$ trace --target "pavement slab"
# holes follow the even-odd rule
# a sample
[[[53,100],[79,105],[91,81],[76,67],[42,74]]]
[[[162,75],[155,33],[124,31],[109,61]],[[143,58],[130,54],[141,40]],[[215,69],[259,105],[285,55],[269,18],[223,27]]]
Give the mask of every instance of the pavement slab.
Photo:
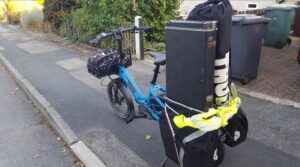
[[[95,153],[100,156],[98,157],[101,159],[105,162],[107,166],[118,167],[126,166],[143,167],[150,167],[150,165],[139,157],[137,154],[130,149],[117,138],[109,129],[105,129],[100,127],[100,128],[95,129],[91,129],[85,132],[85,134],[83,137],[84,141],[87,143],[89,147],[93,148],[97,148],[99,149],[94,149]]]
[[[19,39],[23,41],[25,41],[32,40],[33,38],[23,33],[13,32],[15,33],[9,32],[7,33],[2,33],[1,35],[5,38],[12,41],[15,40],[19,40]]]
[[[22,74],[25,78],[29,80],[33,85],[51,104],[61,115],[62,117],[84,143],[90,148],[109,166],[117,166],[124,167],[139,166],[138,163],[142,166],[158,166],[164,159],[164,150],[160,135],[158,123],[154,121],[139,119],[127,124],[115,115],[107,99],[105,84],[110,80],[104,80],[104,86],[101,86],[101,80],[97,79],[88,73],[83,64],[86,58],[82,58],[81,54],[72,50],[61,47],[61,49],[37,54],[39,56],[30,56],[30,52],[17,48],[15,44],[0,36],[0,45],[6,48],[2,53]],[[243,100],[243,108],[248,116],[250,127],[248,140],[239,146],[234,148],[227,148],[225,160],[221,167],[235,167],[271,166],[276,167],[287,166],[296,167],[300,163],[299,134],[300,128],[299,124],[300,114],[299,109],[282,105],[275,104],[267,101],[244,95],[241,95]],[[153,74],[153,67],[148,63],[141,61],[137,61],[128,69],[141,88],[143,92],[147,92],[148,86]],[[165,86],[165,69],[163,68],[159,78],[159,83]],[[153,140],[145,140],[145,135],[151,135]],[[168,161],[167,167],[176,166]]]
[[[31,40],[33,41],[29,41],[17,44],[18,47],[23,49],[29,53],[33,55],[34,54],[38,54],[48,52],[54,51],[59,49],[60,48],[52,44],[46,42],[42,42],[37,40]]]
[[[77,58],[73,58],[69,59],[60,61],[58,61],[55,63],[63,67],[68,70],[74,70],[79,68],[86,67],[86,61],[81,60]]]

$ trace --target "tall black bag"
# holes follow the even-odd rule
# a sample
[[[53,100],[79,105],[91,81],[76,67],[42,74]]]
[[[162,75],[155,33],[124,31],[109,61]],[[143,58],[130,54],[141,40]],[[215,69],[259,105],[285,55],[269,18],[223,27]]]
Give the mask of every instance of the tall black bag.
[[[231,47],[231,40],[232,18],[232,7],[229,0],[208,0],[207,2],[197,5],[190,13],[187,19],[190,20],[209,21],[213,20],[218,21],[217,44],[216,50],[215,75],[215,81],[214,79],[215,87],[215,104],[221,105],[227,102],[229,98],[229,78],[228,74],[229,68],[229,51]]]

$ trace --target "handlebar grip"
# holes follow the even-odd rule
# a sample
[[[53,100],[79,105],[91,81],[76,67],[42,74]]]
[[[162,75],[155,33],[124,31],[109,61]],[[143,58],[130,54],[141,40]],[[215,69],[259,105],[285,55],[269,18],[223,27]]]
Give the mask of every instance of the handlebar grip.
[[[141,27],[136,27],[136,30],[147,31],[151,29],[151,27],[149,26],[139,26]]]

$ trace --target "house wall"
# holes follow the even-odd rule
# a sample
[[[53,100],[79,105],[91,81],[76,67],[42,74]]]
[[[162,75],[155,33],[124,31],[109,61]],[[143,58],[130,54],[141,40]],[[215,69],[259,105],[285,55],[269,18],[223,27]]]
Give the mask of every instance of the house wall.
[[[231,3],[234,9],[239,11],[250,10],[246,7],[249,6],[246,4],[251,3],[257,3],[257,9],[262,9],[268,6],[270,6],[279,2],[281,0],[230,0]],[[194,6],[202,2],[204,2],[207,0],[185,0],[181,3],[180,10],[179,9],[181,18],[182,17],[186,17],[190,11],[194,8]],[[284,4],[293,4],[299,0],[285,0]]]

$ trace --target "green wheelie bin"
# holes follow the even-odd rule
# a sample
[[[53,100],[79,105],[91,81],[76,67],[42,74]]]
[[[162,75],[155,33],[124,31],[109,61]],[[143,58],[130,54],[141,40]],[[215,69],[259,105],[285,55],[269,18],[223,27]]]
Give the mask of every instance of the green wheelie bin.
[[[267,32],[266,32],[264,45],[274,47],[279,49],[283,48],[286,44],[291,44],[292,40],[288,37],[295,14],[295,9],[293,6],[281,5],[276,5],[278,6],[267,7],[265,10],[265,17],[271,19],[269,26],[268,24]]]

